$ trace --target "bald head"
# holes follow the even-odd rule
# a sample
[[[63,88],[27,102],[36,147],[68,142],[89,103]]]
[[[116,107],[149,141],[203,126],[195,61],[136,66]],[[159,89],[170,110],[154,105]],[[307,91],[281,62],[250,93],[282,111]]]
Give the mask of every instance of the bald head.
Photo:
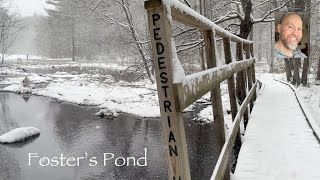
[[[296,13],[288,13],[283,16],[285,17],[282,17],[280,24],[285,24],[289,22],[296,22],[300,24],[302,27],[303,21],[302,23],[302,18]]]
[[[301,18],[298,14],[294,13],[290,13],[290,14],[285,15],[280,23],[280,24],[277,25],[277,30],[280,34],[279,39],[279,44],[284,48],[289,51],[292,51],[296,49],[302,37],[302,33],[303,23]]]

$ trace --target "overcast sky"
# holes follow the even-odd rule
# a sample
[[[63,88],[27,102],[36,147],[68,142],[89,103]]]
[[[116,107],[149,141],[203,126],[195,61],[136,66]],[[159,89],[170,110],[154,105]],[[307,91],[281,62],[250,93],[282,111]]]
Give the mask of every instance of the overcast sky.
[[[44,12],[43,7],[45,7],[46,3],[44,2],[47,0],[13,0],[13,5],[18,11],[23,16],[31,16],[35,13],[40,14],[45,14],[45,10]]]

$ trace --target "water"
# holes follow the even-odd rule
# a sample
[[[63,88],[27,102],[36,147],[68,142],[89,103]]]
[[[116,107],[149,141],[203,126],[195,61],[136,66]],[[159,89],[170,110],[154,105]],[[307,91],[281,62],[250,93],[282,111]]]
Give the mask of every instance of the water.
[[[102,119],[93,115],[97,110],[91,107],[83,107],[67,103],[60,103],[45,97],[23,95],[19,95],[11,93],[0,93],[0,135],[14,128],[24,126],[33,126],[39,128],[41,132],[40,136],[26,142],[7,145],[0,145],[0,180],[44,180],[103,179],[112,180],[114,179],[125,180],[139,179],[137,180],[152,179],[167,179],[167,169],[161,129],[161,123],[159,119],[153,119],[141,118],[125,114],[121,114],[116,118],[112,120]],[[192,178],[201,180],[210,179],[218,154],[214,144],[215,137],[212,124],[203,125],[195,124],[187,119],[185,125],[186,128],[189,156]],[[110,157],[112,153],[116,157],[120,157],[118,164],[122,165],[121,157],[132,157],[129,161],[129,166],[117,167],[114,160],[109,160],[104,164],[103,157],[103,153],[109,153],[107,157]],[[85,157],[79,160],[79,165],[71,158],[67,167],[65,158],[58,166],[54,166],[61,155],[66,158],[74,157],[75,158]],[[147,166],[134,166],[133,159],[137,160],[144,156],[146,150]],[[43,166],[49,162],[48,159],[52,159],[53,165]],[[193,114],[187,114],[185,119],[192,118]],[[139,160],[140,165],[144,165],[143,158]],[[29,155],[38,156],[28,159]],[[93,163],[95,159],[97,163]]]

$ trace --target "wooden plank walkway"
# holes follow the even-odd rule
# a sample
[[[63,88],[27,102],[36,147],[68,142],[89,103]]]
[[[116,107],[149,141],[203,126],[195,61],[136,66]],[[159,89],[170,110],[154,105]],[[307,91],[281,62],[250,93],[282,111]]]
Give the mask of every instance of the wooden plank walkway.
[[[264,76],[260,79],[265,85],[261,93],[254,106],[248,126],[245,134],[240,152],[236,169],[234,174],[231,179],[234,180],[320,180],[320,145],[301,110],[293,92],[288,86],[273,80],[271,76]]]

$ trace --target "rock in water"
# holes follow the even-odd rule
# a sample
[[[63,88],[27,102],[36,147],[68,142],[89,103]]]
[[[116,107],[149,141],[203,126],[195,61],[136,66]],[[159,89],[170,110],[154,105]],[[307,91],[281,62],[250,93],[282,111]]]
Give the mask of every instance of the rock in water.
[[[27,76],[23,79],[22,83],[23,87],[29,87],[29,86],[31,82],[30,80]]]
[[[28,139],[29,139],[40,134],[40,130],[34,127],[20,127],[22,128],[17,128],[10,131],[0,136],[0,143],[12,143],[22,141]]]

